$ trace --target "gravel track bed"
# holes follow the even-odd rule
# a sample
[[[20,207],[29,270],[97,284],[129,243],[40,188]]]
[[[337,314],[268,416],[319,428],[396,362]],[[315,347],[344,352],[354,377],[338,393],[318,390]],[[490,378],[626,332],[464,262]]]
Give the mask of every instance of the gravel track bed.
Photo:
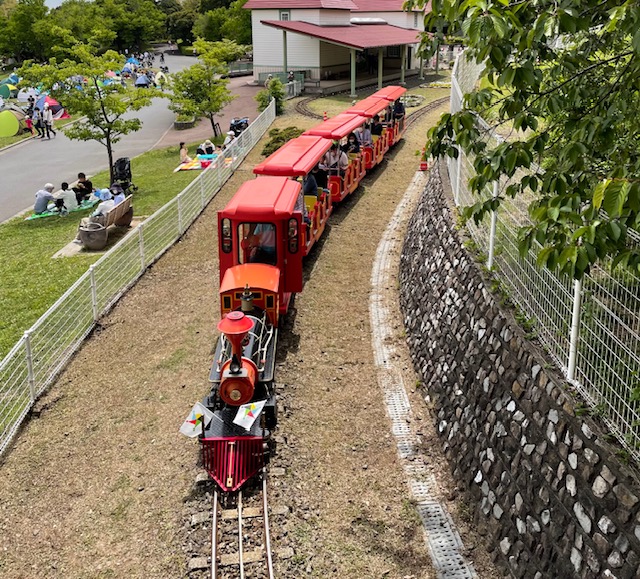
[[[191,515],[201,510],[209,491],[196,485],[198,445],[177,431],[194,402],[203,397],[216,338],[218,270],[215,212],[224,206],[260,159],[260,143],[181,241],[153,267],[106,318],[39,405],[44,410],[24,427],[0,468],[0,576],[10,578],[39,577],[108,578],[174,578],[187,576],[187,562],[192,555],[210,556],[210,539],[204,527],[190,527]],[[284,475],[269,478],[269,504],[289,508],[289,514],[271,518],[276,577],[287,579],[322,576],[359,579],[372,577],[404,578],[433,577],[420,522],[412,506],[374,375],[368,309],[371,268],[379,238],[414,173],[426,131],[442,110],[424,116],[382,164],[332,216],[330,227],[306,264],[307,285],[296,301],[280,337],[277,374],[281,408],[278,451],[271,467],[284,469]],[[448,477],[429,413],[422,402],[425,448],[433,457],[434,468],[481,578],[493,576],[464,517],[464,503],[457,508],[455,484]],[[277,120],[273,127],[309,127],[317,122],[293,113]],[[288,546],[294,555],[283,560],[277,553]]]

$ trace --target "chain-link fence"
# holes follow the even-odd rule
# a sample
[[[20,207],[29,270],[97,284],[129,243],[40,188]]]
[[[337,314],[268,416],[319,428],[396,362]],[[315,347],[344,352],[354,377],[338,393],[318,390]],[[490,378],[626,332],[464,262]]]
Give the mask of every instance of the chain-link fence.
[[[503,290],[517,306],[521,323],[538,338],[568,380],[580,393],[590,407],[589,411],[601,417],[620,441],[636,459],[640,459],[640,407],[635,398],[640,396],[640,277],[622,268],[612,270],[610,262],[599,263],[580,283],[556,272],[536,266],[536,247],[523,259],[518,252],[518,230],[529,222],[528,206],[535,197],[531,194],[512,199],[507,196],[490,219],[477,226],[472,222],[468,222],[468,229],[488,268],[493,270]],[[469,191],[468,180],[474,175],[473,160],[460,151],[457,159],[448,159],[448,168],[456,205],[461,206],[473,205],[479,199]],[[464,95],[475,87],[482,69],[474,62],[467,60],[463,54],[457,60],[452,75],[451,112],[458,112],[463,106]],[[498,195],[509,183],[500,181],[483,192],[483,196]],[[480,118],[489,140],[496,142],[502,139]]]
[[[0,363],[0,454],[4,451],[36,400],[56,378],[93,328],[97,320],[108,311],[151,265],[180,238],[216,194],[275,119],[275,100],[268,108],[203,172],[172,200],[134,229],[90,267],[24,335]]]

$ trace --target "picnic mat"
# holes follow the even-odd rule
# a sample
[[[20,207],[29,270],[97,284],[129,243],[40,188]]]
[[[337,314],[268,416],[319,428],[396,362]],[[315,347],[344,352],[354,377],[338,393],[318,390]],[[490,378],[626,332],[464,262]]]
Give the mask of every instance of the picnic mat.
[[[192,161],[180,164],[173,172],[192,170],[198,170],[207,168],[218,156],[216,153],[211,155],[199,155]],[[233,159],[229,157],[224,159],[225,164],[228,165],[232,163]]]
[[[99,202],[99,198],[94,200],[86,200],[82,202],[79,206],[73,209],[68,212],[69,213],[77,212],[92,208]],[[61,216],[61,213],[58,211],[47,211],[40,214],[32,214],[24,219],[27,220],[32,220],[50,217],[53,216]]]

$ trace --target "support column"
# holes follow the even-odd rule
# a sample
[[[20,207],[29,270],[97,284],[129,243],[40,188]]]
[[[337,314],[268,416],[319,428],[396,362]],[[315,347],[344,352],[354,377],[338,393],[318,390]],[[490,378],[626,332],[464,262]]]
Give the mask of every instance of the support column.
[[[351,64],[350,63],[351,80],[351,92],[350,97],[353,98],[357,97],[356,90],[356,71],[357,67],[356,62],[356,50],[352,48],[350,51],[350,58]]]
[[[423,56],[420,56],[420,65],[419,78],[420,80],[424,80],[424,60]]]
[[[383,84],[383,48],[379,48],[378,51],[378,89],[381,89]]]
[[[286,75],[288,71],[287,52],[287,32],[283,30],[283,73]]]
[[[406,64],[407,48],[404,44],[401,48],[401,72],[400,85],[403,86],[405,85],[405,74]]]

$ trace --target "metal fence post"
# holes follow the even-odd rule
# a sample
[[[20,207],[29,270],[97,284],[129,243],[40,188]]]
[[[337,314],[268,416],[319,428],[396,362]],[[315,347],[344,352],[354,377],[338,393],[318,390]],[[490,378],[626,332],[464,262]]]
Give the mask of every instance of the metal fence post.
[[[33,363],[31,347],[30,340],[30,330],[24,332],[26,356],[27,367],[28,373],[28,381],[30,393],[30,398],[32,403],[34,403],[36,399],[35,384],[35,379],[33,367]]]
[[[460,206],[460,194],[461,178],[462,160],[463,152],[460,146],[458,146],[457,170],[456,175],[456,179],[454,193],[454,201],[456,206]]]
[[[489,248],[489,252],[487,262],[487,269],[491,270],[493,267],[495,248],[496,224],[497,222],[497,211],[493,210],[491,213],[491,223],[490,227]],[[493,189],[492,193],[494,200],[498,195],[498,181],[493,182]]]
[[[97,291],[96,287],[95,274],[95,264],[91,264],[89,268],[89,273],[91,289],[91,293],[92,307],[94,321],[97,321],[99,316],[98,314]]]
[[[146,265],[144,245],[143,224],[141,223],[138,227],[138,239],[139,251],[141,262],[141,270],[144,271]]]
[[[180,235],[182,235],[183,231],[182,222],[182,205],[181,203],[182,193],[179,193],[177,196],[178,219],[178,230]]]
[[[580,323],[581,299],[582,290],[581,289],[582,284],[581,280],[575,280],[574,283],[573,309],[572,314],[570,340],[569,356],[567,368],[567,380],[571,381],[575,379],[575,374]]]

